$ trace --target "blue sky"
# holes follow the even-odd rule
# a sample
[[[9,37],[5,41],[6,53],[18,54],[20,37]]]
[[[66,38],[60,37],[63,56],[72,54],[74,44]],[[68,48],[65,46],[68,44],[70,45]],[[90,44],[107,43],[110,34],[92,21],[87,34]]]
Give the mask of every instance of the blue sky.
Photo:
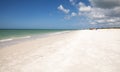
[[[94,20],[92,16],[90,18],[88,17],[93,14],[90,13],[96,12],[91,10],[95,10],[94,6],[95,7],[100,8],[100,7],[94,4],[98,4],[93,0],[89,0],[91,1],[85,0],[0,0],[0,27],[1,29],[5,28],[22,29],[77,29],[91,27],[100,26],[106,26],[106,24],[104,25],[104,21],[100,20],[98,21]],[[105,9],[103,8],[102,8],[100,9]],[[115,18],[120,18],[118,17],[117,17]],[[111,21],[113,21],[112,18]],[[106,19],[106,21],[105,24],[107,21]],[[95,11],[97,12],[97,10]],[[108,22],[107,24],[109,24]],[[108,3],[109,5],[109,2]],[[101,16],[102,18],[102,15]]]

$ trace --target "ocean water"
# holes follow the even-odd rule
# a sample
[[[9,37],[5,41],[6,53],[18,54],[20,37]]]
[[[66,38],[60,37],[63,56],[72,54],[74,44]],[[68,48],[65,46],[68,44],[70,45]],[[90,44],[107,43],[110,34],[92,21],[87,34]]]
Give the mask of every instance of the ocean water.
[[[3,41],[7,41],[8,39],[8,41],[13,39],[20,38],[28,38],[35,35],[40,35],[52,33],[56,33],[64,31],[69,31],[67,30],[60,30],[56,29],[58,30],[54,29],[41,29],[39,30],[35,29],[27,30],[29,29],[25,30],[21,30],[15,29],[10,30],[6,29],[8,30],[0,30],[0,41],[2,42]]]

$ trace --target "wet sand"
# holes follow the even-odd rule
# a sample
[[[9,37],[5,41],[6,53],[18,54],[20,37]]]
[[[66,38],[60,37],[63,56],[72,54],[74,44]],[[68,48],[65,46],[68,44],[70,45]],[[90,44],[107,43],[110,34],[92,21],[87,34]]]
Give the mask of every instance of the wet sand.
[[[47,37],[39,38],[33,40],[27,41],[23,41],[19,43],[12,45],[7,46],[9,47],[0,48],[0,72],[120,72],[120,29],[101,29],[99,30],[78,30],[60,34],[51,35]]]

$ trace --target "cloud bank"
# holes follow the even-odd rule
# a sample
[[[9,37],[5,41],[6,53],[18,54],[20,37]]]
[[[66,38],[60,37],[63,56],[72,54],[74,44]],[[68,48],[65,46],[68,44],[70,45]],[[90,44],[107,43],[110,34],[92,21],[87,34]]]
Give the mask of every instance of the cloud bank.
[[[75,7],[76,7],[76,8],[78,12],[70,12],[70,9],[66,9],[61,5],[57,8],[67,14],[70,14],[66,16],[68,16],[68,18],[70,18],[76,16],[84,16],[88,18],[89,19],[89,23],[92,24],[107,24],[112,25],[116,24],[120,26],[120,0],[89,0],[90,5],[86,5],[85,3],[81,2],[75,3],[80,0],[69,0],[70,4]]]
[[[107,8],[105,9],[110,8],[108,9],[113,8],[114,8],[118,6],[120,6],[120,0],[89,0],[91,4],[95,7],[104,8],[104,9]]]
[[[91,4],[91,6],[93,6],[91,11],[88,16],[89,17],[95,21],[96,23],[101,24],[120,24],[120,0],[89,0]]]

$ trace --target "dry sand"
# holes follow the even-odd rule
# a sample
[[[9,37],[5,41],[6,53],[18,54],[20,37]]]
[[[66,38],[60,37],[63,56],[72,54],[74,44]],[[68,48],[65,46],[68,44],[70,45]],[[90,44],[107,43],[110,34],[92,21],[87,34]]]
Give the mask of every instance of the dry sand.
[[[60,34],[33,40],[29,41],[25,41],[18,44],[12,45],[8,47],[0,48],[0,72],[120,72],[120,29],[105,29],[103,30],[82,30],[72,31],[68,33]]]

